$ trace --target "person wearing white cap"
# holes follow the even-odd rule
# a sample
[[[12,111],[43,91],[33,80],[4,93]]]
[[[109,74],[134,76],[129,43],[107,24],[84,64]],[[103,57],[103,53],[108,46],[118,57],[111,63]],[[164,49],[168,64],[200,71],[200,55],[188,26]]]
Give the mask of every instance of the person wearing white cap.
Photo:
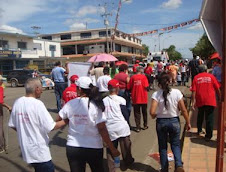
[[[92,81],[89,77],[80,77],[77,81],[78,90],[77,90],[79,97],[76,98],[70,101],[61,109],[57,118],[57,121],[64,119],[68,119],[69,121],[68,137],[67,141],[66,152],[70,167],[71,172],[80,171],[85,171],[86,163],[88,163],[92,171],[93,172],[104,172],[103,163],[103,144],[102,139],[107,145],[111,152],[114,158],[120,155],[119,151],[115,148],[109,137],[108,131],[107,131],[105,123],[106,123],[106,118],[104,114],[105,107],[102,100],[98,97],[99,95],[98,88],[93,86]]]

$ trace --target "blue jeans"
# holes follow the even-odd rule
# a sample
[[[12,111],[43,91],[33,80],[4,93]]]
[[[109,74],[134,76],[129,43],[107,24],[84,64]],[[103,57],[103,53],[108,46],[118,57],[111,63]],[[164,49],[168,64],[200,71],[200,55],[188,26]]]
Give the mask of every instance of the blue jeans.
[[[180,136],[180,122],[178,117],[174,117],[176,118],[158,118],[156,122],[156,127],[158,138],[159,149],[161,166],[162,171],[167,172],[168,172],[168,168],[169,164],[168,165],[167,148],[167,140],[168,136],[169,136],[171,148],[174,156],[175,163],[175,167],[181,167],[183,166],[181,158]]]
[[[36,172],[54,172],[55,170],[54,169],[54,165],[51,160],[50,161],[41,163],[32,163],[30,164],[34,167],[35,171]]]
[[[61,100],[63,95],[63,91],[65,90],[67,86],[66,83],[62,82],[57,82],[59,83],[55,82],[55,88],[54,86],[55,90],[55,94],[57,103],[57,107],[58,113],[60,111],[61,107]]]
[[[127,121],[130,126],[130,124],[129,120],[130,116],[132,107],[131,100],[130,92],[127,90],[122,89],[120,90],[119,91],[118,96],[119,96],[123,97],[126,101],[126,107],[128,111],[128,117],[125,117],[125,118]]]

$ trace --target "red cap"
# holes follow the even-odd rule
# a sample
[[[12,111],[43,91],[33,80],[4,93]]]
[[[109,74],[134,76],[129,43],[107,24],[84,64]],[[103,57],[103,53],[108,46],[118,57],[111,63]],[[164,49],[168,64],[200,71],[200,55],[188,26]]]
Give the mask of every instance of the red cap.
[[[72,75],[70,78],[70,80],[72,83],[76,83],[74,82],[77,81],[79,77],[77,75]]]
[[[114,88],[120,87],[119,86],[119,82],[117,81],[119,80],[113,79],[108,82],[108,86],[110,86]]]
[[[139,63],[141,61],[137,60],[136,59],[136,63]]]

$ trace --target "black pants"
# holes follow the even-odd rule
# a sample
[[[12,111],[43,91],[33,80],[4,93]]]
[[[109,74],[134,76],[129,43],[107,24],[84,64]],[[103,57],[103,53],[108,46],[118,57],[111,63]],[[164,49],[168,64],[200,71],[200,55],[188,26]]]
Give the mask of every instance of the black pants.
[[[61,107],[61,100],[63,95],[63,91],[65,90],[67,86],[66,83],[62,82],[62,83],[55,82],[55,87],[54,88],[55,90],[55,94],[57,103],[57,107],[58,113],[60,111]]]
[[[31,165],[34,167],[35,171],[36,172],[54,172],[55,170],[54,169],[54,165],[51,160],[47,162],[37,163],[32,163]]]
[[[4,130],[3,127],[4,129],[3,124],[3,107],[1,103],[0,105],[0,149],[5,149],[5,143]]]
[[[93,172],[104,172],[103,161],[103,149],[84,148],[80,147],[76,147],[66,146],[66,152],[68,160],[70,167],[71,172],[85,172],[86,167],[86,163],[88,163],[92,171]]]
[[[204,118],[205,115],[206,125],[206,136],[204,137],[211,139],[213,134],[213,130],[214,118],[214,107],[212,106],[203,106],[201,107],[198,108],[197,125],[198,131],[199,132],[203,131],[202,130],[202,126]]]
[[[135,119],[136,127],[140,129],[141,127],[140,128],[141,113],[140,109],[142,110],[143,120],[143,126],[146,127],[147,125],[147,104],[133,104],[134,110],[134,115]]]

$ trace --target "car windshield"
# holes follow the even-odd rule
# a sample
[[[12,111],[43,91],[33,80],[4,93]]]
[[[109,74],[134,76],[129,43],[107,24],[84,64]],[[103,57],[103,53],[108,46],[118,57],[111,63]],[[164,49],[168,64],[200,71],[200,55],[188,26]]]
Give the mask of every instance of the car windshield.
[[[161,56],[154,56],[153,59],[153,61],[157,61],[161,60]]]

